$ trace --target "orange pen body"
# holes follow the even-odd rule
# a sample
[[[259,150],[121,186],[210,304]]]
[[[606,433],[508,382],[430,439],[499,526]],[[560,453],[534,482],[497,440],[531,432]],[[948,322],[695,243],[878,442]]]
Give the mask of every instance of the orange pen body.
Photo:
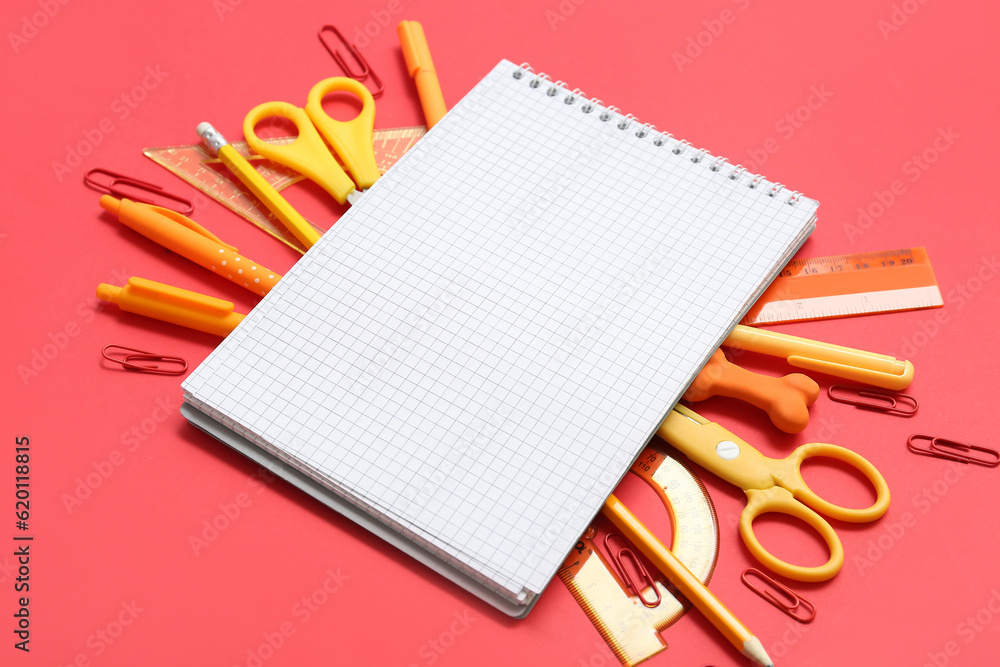
[[[266,295],[280,279],[280,275],[238,254],[236,248],[224,242],[199,224],[172,210],[125,199],[120,200],[106,194],[100,198],[101,207],[117,215],[122,223],[162,246],[261,296]]]
[[[119,287],[101,283],[97,289],[97,296],[102,300],[117,304],[122,310],[223,337],[227,336],[244,318],[244,314],[233,311],[234,303],[137,277],[133,277],[125,287]]]

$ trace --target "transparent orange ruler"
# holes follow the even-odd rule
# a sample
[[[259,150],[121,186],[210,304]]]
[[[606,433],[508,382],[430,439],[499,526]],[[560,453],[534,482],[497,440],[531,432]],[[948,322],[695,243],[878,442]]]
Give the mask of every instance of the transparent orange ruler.
[[[654,569],[648,572],[651,578],[639,591],[631,590],[622,577],[622,569],[629,569],[629,576],[635,575],[634,562],[623,556],[619,547],[631,547],[619,534],[609,550],[605,541],[596,539],[597,529],[592,525],[558,570],[558,575],[621,663],[629,667],[656,655],[668,647],[660,634],[683,616],[689,606]],[[706,585],[712,577],[719,553],[719,532],[715,508],[701,480],[670,446],[655,438],[630,469],[654,489],[670,515],[673,532],[670,550]]]
[[[943,306],[943,300],[925,248],[917,247],[889,251],[793,260],[784,268],[740,323],[748,325],[779,323],[938,307]]]
[[[202,144],[144,149],[143,154],[290,247],[304,253],[306,249],[244,185],[229,172],[219,159],[209,154]],[[423,126],[386,129],[375,129],[374,134],[374,149],[378,166],[383,173],[403,155],[426,131]],[[249,151],[246,143],[241,141],[230,144],[250,161],[265,180],[279,191],[303,179],[303,176]],[[266,139],[269,143],[285,144],[293,142],[296,137],[274,137]],[[322,234],[323,229],[310,222]]]

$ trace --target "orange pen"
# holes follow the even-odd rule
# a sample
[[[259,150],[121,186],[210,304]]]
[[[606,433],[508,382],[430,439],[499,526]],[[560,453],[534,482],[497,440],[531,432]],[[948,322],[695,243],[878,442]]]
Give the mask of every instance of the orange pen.
[[[131,277],[124,288],[103,283],[98,285],[96,294],[99,299],[117,304],[122,310],[216,335],[226,337],[246,316],[233,310],[235,305],[231,302],[138,277]]]
[[[438,122],[447,110],[423,29],[420,23],[415,21],[401,21],[396,28],[409,74],[415,81],[428,129]]]
[[[266,295],[280,279],[280,275],[238,254],[236,248],[224,242],[199,224],[181,214],[169,209],[124,199],[119,200],[109,195],[103,195],[100,199],[100,205],[106,210],[117,215],[122,223],[164,247],[261,296]]]

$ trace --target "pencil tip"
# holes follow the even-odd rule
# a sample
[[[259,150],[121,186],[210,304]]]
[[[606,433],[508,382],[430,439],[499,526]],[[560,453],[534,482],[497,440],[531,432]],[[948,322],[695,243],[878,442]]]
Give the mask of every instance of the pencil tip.
[[[756,663],[765,667],[774,667],[774,663],[769,657],[759,639],[754,636],[744,642],[742,653]]]

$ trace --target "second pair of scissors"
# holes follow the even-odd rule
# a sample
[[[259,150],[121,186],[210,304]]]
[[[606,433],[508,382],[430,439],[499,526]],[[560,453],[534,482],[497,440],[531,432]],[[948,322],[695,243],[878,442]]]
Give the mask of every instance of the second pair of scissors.
[[[832,444],[812,443],[800,446],[784,459],[769,458],[717,423],[710,422],[684,406],[677,405],[659,427],[657,434],[700,466],[744,490],[747,497],[747,505],[740,517],[739,529],[745,543],[757,560],[778,574],[800,581],[815,582],[829,580],[840,570],[844,559],[843,547],[833,528],[817,511],[837,520],[856,523],[875,521],[887,511],[890,500],[888,485],[880,473],[869,461],[852,451]],[[829,560],[821,566],[808,567],[790,564],[774,556],[763,547],[754,533],[752,525],[754,519],[766,513],[786,514],[804,521],[822,536],[830,552]],[[824,457],[844,462],[862,473],[874,487],[877,498],[871,507],[860,509],[846,508],[832,504],[812,491],[802,477],[801,466],[805,460],[813,457]]]
[[[375,104],[372,95],[362,83],[346,77],[330,77],[319,82],[310,89],[304,109],[285,102],[269,102],[258,105],[249,112],[244,121],[244,133],[248,145],[257,153],[306,176],[321,186],[340,203],[355,202],[363,189],[371,186],[380,176],[373,148],[373,135]],[[283,145],[266,142],[256,135],[255,127],[261,120],[275,116],[285,118],[294,123],[299,135],[293,142]],[[349,121],[338,121],[327,114],[322,105],[324,97],[332,92],[346,92],[357,96],[362,102],[361,112]],[[350,173],[350,178],[331,153],[323,139],[332,147]]]

